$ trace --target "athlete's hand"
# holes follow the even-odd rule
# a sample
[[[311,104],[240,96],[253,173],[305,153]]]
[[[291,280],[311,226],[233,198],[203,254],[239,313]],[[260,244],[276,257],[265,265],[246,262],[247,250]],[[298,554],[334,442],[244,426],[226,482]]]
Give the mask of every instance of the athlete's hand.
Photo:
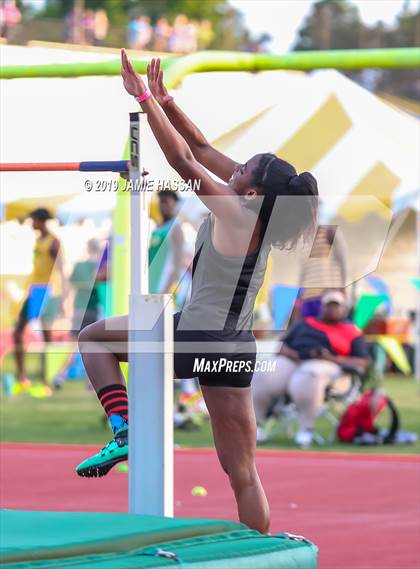
[[[123,80],[124,86],[126,90],[129,94],[133,96],[138,97],[144,94],[147,88],[146,85],[141,77],[134,69],[124,49],[121,49],[121,73]]]
[[[160,105],[163,107],[174,99],[170,96],[163,82],[163,70],[160,66],[160,58],[153,58],[147,67],[147,72],[148,84],[151,92]]]

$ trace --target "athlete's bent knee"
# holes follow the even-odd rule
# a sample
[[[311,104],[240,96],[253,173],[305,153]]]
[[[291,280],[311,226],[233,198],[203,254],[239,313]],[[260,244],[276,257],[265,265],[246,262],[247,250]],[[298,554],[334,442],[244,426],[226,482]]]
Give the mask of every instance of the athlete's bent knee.
[[[87,343],[95,341],[95,326],[96,322],[87,326],[80,331],[78,335],[78,343],[79,351],[82,351],[84,347],[85,347]]]

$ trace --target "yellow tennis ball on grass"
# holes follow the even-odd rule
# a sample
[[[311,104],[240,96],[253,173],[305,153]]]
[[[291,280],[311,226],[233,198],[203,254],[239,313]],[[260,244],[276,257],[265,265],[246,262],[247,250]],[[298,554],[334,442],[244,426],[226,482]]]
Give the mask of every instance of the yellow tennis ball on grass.
[[[191,493],[194,496],[207,496],[207,490],[202,486],[196,486],[192,488]]]

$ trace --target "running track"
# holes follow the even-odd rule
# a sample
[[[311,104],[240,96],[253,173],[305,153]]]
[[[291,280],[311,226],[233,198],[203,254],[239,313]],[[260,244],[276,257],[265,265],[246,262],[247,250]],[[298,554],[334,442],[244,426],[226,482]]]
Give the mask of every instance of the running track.
[[[411,455],[364,455],[303,452],[261,451],[257,454],[259,467],[272,509],[272,532],[287,531],[304,535],[320,546],[320,569],[420,569],[420,465],[418,457]],[[74,473],[74,465],[93,452],[97,452],[97,447],[81,445],[47,445],[7,443],[1,446],[0,463],[1,508],[40,510],[125,512],[127,503],[127,475],[114,470],[106,478],[89,480],[78,478]],[[235,507],[229,486],[218,464],[214,451],[210,449],[182,450],[175,451],[175,515],[179,517],[199,517],[236,519]],[[206,486],[208,497],[191,497],[191,488],[197,485]]]

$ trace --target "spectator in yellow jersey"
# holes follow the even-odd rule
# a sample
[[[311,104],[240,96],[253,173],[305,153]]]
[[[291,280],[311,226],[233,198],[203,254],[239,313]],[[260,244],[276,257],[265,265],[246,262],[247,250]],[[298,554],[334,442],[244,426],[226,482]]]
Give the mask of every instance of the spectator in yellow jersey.
[[[59,239],[48,230],[47,221],[53,217],[46,208],[38,208],[30,214],[34,229],[37,234],[33,258],[33,269],[28,280],[28,291],[18,317],[13,336],[15,348],[15,355],[17,378],[23,389],[31,386],[26,374],[24,357],[23,334],[27,325],[31,320],[39,318],[41,322],[44,342],[51,342],[51,325],[61,309],[61,304],[65,287],[61,248]],[[42,356],[42,379],[46,387],[46,395],[50,391],[46,384],[46,362],[45,350]]]

